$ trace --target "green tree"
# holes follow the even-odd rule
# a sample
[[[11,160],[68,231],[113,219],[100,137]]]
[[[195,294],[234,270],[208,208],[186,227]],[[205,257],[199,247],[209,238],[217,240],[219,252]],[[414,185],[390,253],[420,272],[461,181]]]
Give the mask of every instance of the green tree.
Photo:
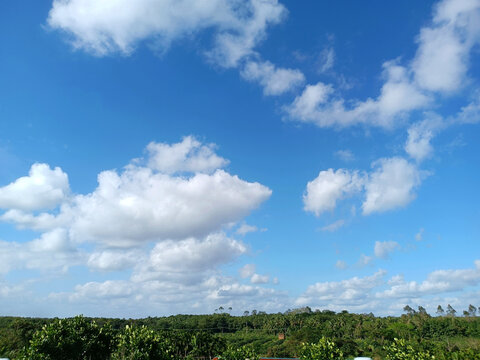
[[[316,343],[306,343],[302,344],[300,355],[300,359],[305,360],[340,360],[344,359],[342,352],[333,341],[327,338],[323,337]]]
[[[432,360],[436,358],[428,352],[417,351],[403,339],[394,339],[393,343],[383,348],[386,352],[386,360]]]
[[[169,340],[158,336],[160,335],[144,326],[139,327],[135,327],[127,325],[122,333],[119,334],[117,341],[117,347],[112,356],[112,360],[174,360],[175,358],[173,350]]]
[[[259,357],[256,353],[253,348],[246,346],[239,347],[241,348],[228,347],[221,355],[217,357],[220,360],[257,360],[260,358]]]
[[[438,305],[436,312],[437,315],[440,316],[444,316],[445,312],[441,305]]]
[[[28,346],[24,349],[21,359],[30,360],[99,360],[108,359],[114,346],[114,336],[111,327],[107,325],[101,328],[94,321],[90,321],[81,316],[64,319],[57,319],[45,326],[40,330],[34,333],[33,337]]]

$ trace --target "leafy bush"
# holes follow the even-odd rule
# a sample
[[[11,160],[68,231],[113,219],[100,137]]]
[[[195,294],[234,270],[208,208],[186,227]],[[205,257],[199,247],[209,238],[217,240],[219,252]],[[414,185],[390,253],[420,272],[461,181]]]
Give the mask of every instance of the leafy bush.
[[[222,355],[217,357],[220,360],[257,360],[260,358],[259,357],[252,348],[247,346],[242,346],[244,347],[236,348],[228,347],[226,351],[224,351]]]
[[[127,325],[122,333],[118,335],[116,349],[112,356],[112,360],[175,360],[172,347],[167,339],[162,339],[159,334],[151,330],[144,326],[140,327],[133,327]]]
[[[332,340],[323,337],[316,343],[310,343],[302,344],[300,355],[300,359],[305,360],[342,360],[344,359],[342,351],[340,350]]]
[[[429,360],[436,358],[428,352],[424,352],[416,350],[409,344],[403,339],[394,339],[394,342],[388,346],[384,348],[387,354],[386,356],[386,360]]]
[[[35,332],[29,346],[24,349],[21,359],[30,360],[101,360],[108,359],[114,345],[114,336],[111,328],[107,325],[101,328],[93,321],[88,321],[82,315],[77,317],[65,319],[56,319],[48,325],[43,326],[41,330]]]

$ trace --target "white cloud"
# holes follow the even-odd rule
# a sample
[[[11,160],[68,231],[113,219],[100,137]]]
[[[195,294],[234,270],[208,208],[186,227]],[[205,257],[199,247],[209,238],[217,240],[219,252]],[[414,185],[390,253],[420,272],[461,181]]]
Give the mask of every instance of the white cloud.
[[[343,270],[347,268],[348,266],[346,262],[342,260],[338,260],[335,265],[335,267],[341,270]]]
[[[247,278],[253,276],[254,272],[255,274],[256,266],[253,264],[247,264],[243,266],[239,271],[241,278]]]
[[[352,172],[342,169],[335,171],[332,169],[328,169],[328,170],[320,172],[317,178],[307,183],[306,191],[303,196],[304,210],[312,212],[317,216],[326,211],[331,211],[335,209],[337,201],[359,191],[362,187],[363,179],[359,176],[358,172]]]
[[[143,260],[146,260],[142,252],[138,250],[111,249],[107,250],[103,250],[94,252],[88,257],[87,266],[92,269],[98,271],[116,271],[128,269],[133,268],[135,265]]]
[[[268,61],[264,62],[248,61],[241,73],[242,77],[249,81],[258,81],[263,86],[265,95],[279,95],[292,90],[303,84],[305,80],[303,73],[296,69],[292,69],[278,68]]]
[[[449,92],[454,91],[463,86],[465,77],[468,69],[469,55],[470,50],[480,39],[480,2],[476,0],[444,0],[437,5],[432,25],[422,29],[418,38],[419,47],[412,65],[416,81],[420,87],[432,91]]]
[[[250,278],[251,283],[256,284],[265,284],[269,282],[269,276],[267,275],[260,275],[255,273],[255,274],[252,275],[251,280]]]
[[[188,282],[193,278],[202,279],[210,275],[220,266],[234,260],[247,251],[244,244],[225,235],[221,230],[232,223],[236,223],[270,196],[271,190],[261,184],[247,182],[216,167],[228,162],[214,153],[214,145],[203,145],[192,137],[187,137],[180,143],[171,145],[150,143],[147,159],[136,159],[120,171],[112,170],[101,172],[98,177],[98,187],[88,195],[74,194],[61,199],[60,207],[39,214],[15,209],[7,210],[0,219],[24,228],[44,232],[38,239],[26,243],[0,242],[0,272],[6,273],[14,269],[57,269],[63,271],[74,265],[85,265],[96,271],[116,271],[133,269],[135,280],[147,278]],[[16,184],[17,201],[21,202],[23,196],[31,197],[33,179],[39,178],[36,166],[32,167],[31,176],[17,180],[14,184],[28,183],[24,194]],[[67,176],[58,168],[53,171],[46,165],[42,166],[43,173],[58,175],[68,186]],[[150,254],[144,252],[149,243],[156,243]]]
[[[230,262],[246,252],[246,248],[243,243],[227,237],[222,233],[208,235],[205,239],[190,238],[182,241],[164,241],[156,244],[150,254],[148,261],[139,264],[136,269],[132,278],[134,281],[157,280],[169,280],[188,284],[196,281],[200,278],[205,277],[208,272],[223,264]]]
[[[417,166],[400,157],[380,159],[372,163],[373,171],[362,175],[356,170],[348,170],[344,169],[320,171],[319,176],[307,184],[306,190],[303,196],[304,210],[312,212],[319,217],[323,212],[334,210],[338,201],[358,193],[365,193],[365,198],[362,204],[363,215],[368,215],[375,212],[382,212],[405,206],[416,197],[415,191],[427,174],[426,172],[419,170]],[[334,230],[344,224],[338,222],[322,228],[322,230]]]
[[[431,141],[438,132],[445,127],[445,125],[441,117],[434,115],[430,115],[428,119],[415,123],[408,128],[408,137],[405,146],[405,151],[418,162],[419,162],[431,156],[433,152],[433,148],[431,144]]]
[[[360,124],[365,124],[384,127],[392,127],[394,119],[402,116],[413,110],[420,109],[429,104],[430,98],[411,83],[407,69],[391,61],[383,64],[385,81],[377,99],[370,98],[364,101],[355,101],[352,106],[346,106],[346,100],[336,95],[332,86],[320,82],[314,85],[307,85],[302,94],[296,97],[292,104],[285,109],[291,118],[298,121],[315,124],[320,127],[345,127]]]
[[[248,233],[260,231],[259,230],[257,226],[250,225],[246,223],[243,223],[237,228],[236,233],[240,235],[245,235]],[[265,231],[267,229],[261,229],[261,231]]]
[[[217,169],[222,168],[228,164],[227,160],[215,154],[215,144],[210,144],[204,145],[192,136],[188,136],[183,138],[181,142],[170,145],[165,143],[157,143],[153,142],[147,145],[147,149],[149,157],[148,164],[149,168],[167,174],[173,174],[179,172],[194,172],[211,173]]]
[[[402,279],[398,279],[390,288],[376,295],[380,298],[407,298],[411,297],[415,298],[427,295],[439,294],[463,290],[468,287],[472,287],[480,284],[480,259],[475,262],[475,268],[471,269],[441,270],[437,270],[430,273],[423,282],[411,281],[407,282]]]
[[[321,228],[322,231],[334,232],[335,231],[342,227],[345,223],[345,220],[341,219],[334,222]]]
[[[383,284],[386,271],[380,270],[373,275],[362,278],[356,277],[349,279],[336,282],[319,282],[308,287],[305,293],[300,296],[297,300],[296,303],[301,306],[310,304],[316,306],[320,306],[331,303],[332,301],[339,304],[357,304],[369,298],[373,289]]]
[[[365,255],[366,254],[361,254],[361,255],[357,263],[358,266],[360,267],[364,267],[371,264],[373,260],[373,257]]]
[[[141,42],[147,42],[161,51],[165,51],[172,41],[212,28],[215,46],[208,55],[222,66],[233,67],[243,58],[252,54],[256,45],[264,38],[268,26],[280,22],[286,14],[286,9],[275,0],[251,0],[239,3],[233,0],[164,0],[153,2],[149,0],[140,0],[133,2],[125,0],[105,0],[100,4],[94,0],[54,0],[47,22],[51,28],[63,31],[69,35],[73,46],[101,56],[119,52],[128,56]]]
[[[416,166],[402,158],[394,157],[395,158],[382,159],[374,163],[376,169],[370,176],[365,186],[366,194],[366,198],[362,205],[363,214],[366,215],[376,212],[382,212],[396,208],[405,206],[409,203],[416,197],[415,190],[420,184],[424,175]]]
[[[328,47],[328,48],[323,49],[320,55],[319,62],[320,60],[319,73],[324,73],[332,69],[335,61],[335,52],[333,48],[332,47]]]
[[[415,236],[415,240],[417,241],[421,241],[423,240],[423,236],[424,230],[422,227],[417,233]]]
[[[49,232],[43,233],[40,237],[25,243],[0,241],[0,273],[7,273],[15,269],[32,269],[44,271],[64,272],[71,266],[82,264],[85,260],[85,256],[83,252],[75,247],[68,237],[68,233],[63,229],[56,229]]]
[[[385,259],[389,257],[389,255],[397,249],[399,248],[399,244],[397,242],[393,241],[383,241],[385,242],[376,241],[375,244],[374,249],[374,253],[376,257]]]
[[[355,158],[354,154],[349,150],[348,149],[346,150],[339,150],[335,152],[335,155],[345,162],[349,162],[354,160]]]
[[[11,183],[5,186],[0,188],[0,208],[23,210],[27,211],[53,208],[66,199],[69,193],[69,187],[68,176],[58,167],[52,169],[46,164],[37,163],[32,165],[28,176],[22,177]]]
[[[150,168],[129,167],[121,173],[114,171],[103,171],[98,178],[99,185],[93,193],[82,196],[77,196],[70,211],[74,213],[71,231],[76,241],[93,241],[115,246],[131,246],[147,241],[167,239],[183,239],[190,236],[199,237],[217,230],[224,225],[241,219],[270,196],[271,191],[263,185],[246,182],[221,170],[216,171],[210,175],[198,173],[189,178],[172,176],[153,172]]]

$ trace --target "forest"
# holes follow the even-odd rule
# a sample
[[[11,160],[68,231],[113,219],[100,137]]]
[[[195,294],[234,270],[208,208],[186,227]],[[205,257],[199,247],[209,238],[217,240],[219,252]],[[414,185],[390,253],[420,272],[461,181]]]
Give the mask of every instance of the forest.
[[[337,313],[328,310],[314,311],[307,307],[274,314],[253,310],[244,312],[243,316],[232,316],[221,307],[210,315],[180,315],[139,319],[118,319],[77,317],[64,319],[0,317],[0,357],[12,359],[137,359],[184,360],[220,358],[225,360],[256,359],[263,357],[283,357],[315,360],[330,359],[352,359],[357,356],[389,360],[431,359],[444,360],[480,360],[480,318],[474,305],[470,306],[461,316],[449,305],[445,312],[440,305],[435,315],[429,315],[421,305],[417,311],[406,305],[404,309],[405,313],[398,317],[378,317],[371,314],[355,314],[344,311]]]

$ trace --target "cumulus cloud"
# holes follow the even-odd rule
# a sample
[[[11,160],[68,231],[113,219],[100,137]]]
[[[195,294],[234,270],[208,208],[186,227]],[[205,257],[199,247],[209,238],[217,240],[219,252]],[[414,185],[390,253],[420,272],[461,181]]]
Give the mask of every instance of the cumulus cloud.
[[[323,212],[334,210],[338,201],[359,193],[365,193],[365,198],[362,204],[363,214],[368,215],[375,212],[382,212],[405,206],[416,197],[415,190],[421,183],[426,174],[415,165],[400,157],[380,159],[372,163],[373,172],[361,174],[357,171],[342,169],[336,170],[330,169],[320,172],[317,178],[308,183],[303,198],[305,211],[313,212],[316,216],[320,216]],[[324,230],[331,229],[327,226]]]
[[[164,52],[173,41],[209,29],[213,30],[214,47],[209,52],[209,56],[222,66],[233,67],[243,58],[252,54],[256,45],[265,37],[266,30],[269,26],[280,22],[286,14],[286,9],[276,0],[251,0],[239,3],[233,0],[218,0],[208,1],[186,0],[177,1],[169,0],[156,1],[142,0],[131,2],[124,0],[113,0],[103,1],[100,6],[96,0],[54,0],[46,22],[51,28],[65,32],[75,48],[85,50],[99,56],[103,56],[117,52],[126,55],[131,54],[140,43],[145,42]]]
[[[259,230],[257,226],[246,224],[248,223],[242,223],[238,228],[236,231],[237,234],[242,235],[246,235],[247,233],[256,232]],[[263,232],[266,229],[262,229]]]
[[[340,304],[358,303],[367,299],[373,289],[383,284],[386,271],[380,270],[374,274],[363,278],[355,277],[349,279],[336,282],[319,282],[308,287],[304,294],[301,295],[296,301],[297,304],[301,306],[311,304],[317,306],[323,306],[324,304],[328,304],[334,301]]]
[[[265,284],[269,282],[269,276],[267,275],[260,275],[255,273],[255,274],[252,275],[251,280],[250,278],[251,283],[256,284]]]
[[[362,205],[363,214],[367,215],[376,212],[382,212],[396,208],[405,206],[409,203],[416,197],[415,190],[420,184],[424,175],[417,167],[404,159],[399,157],[382,159],[374,163],[376,169],[369,177],[369,179],[365,186],[366,196],[365,200]]]
[[[421,282],[413,281],[406,282],[402,277],[396,281],[390,288],[377,294],[377,297],[384,298],[393,298],[418,297],[435,294],[439,294],[463,290],[468,287],[472,287],[480,284],[480,260],[476,260],[474,269],[436,270],[430,273],[425,280]]]
[[[375,244],[374,249],[374,253],[376,257],[385,259],[389,257],[389,255],[397,249],[399,248],[399,244],[397,242],[393,241],[383,241],[385,242],[376,241]]]
[[[265,95],[280,95],[286,92],[294,89],[301,85],[305,80],[304,74],[297,69],[292,69],[278,68],[268,61],[264,62],[248,61],[241,73],[242,77],[249,81],[258,81],[263,86]]]
[[[147,261],[142,263],[136,268],[132,279],[136,281],[155,280],[175,279],[176,282],[189,283],[198,281],[198,279],[206,276],[205,274],[223,264],[230,262],[246,252],[246,248],[244,244],[236,240],[227,237],[222,233],[218,233],[209,235],[203,239],[190,238],[182,241],[164,241],[156,244],[152,250]]]
[[[284,108],[289,117],[293,120],[308,123],[312,123],[320,127],[334,127],[341,128],[361,124],[391,128],[396,120],[407,117],[412,111],[425,108],[434,104],[436,94],[448,95],[457,91],[468,82],[467,75],[469,64],[469,56],[472,49],[480,40],[480,2],[476,0],[443,0],[435,7],[432,24],[421,29],[417,40],[418,46],[415,56],[407,66],[400,65],[398,60],[387,61],[383,65],[383,75],[384,81],[377,97],[364,100],[345,99],[331,85],[320,82],[307,85],[302,93],[296,97],[292,104]],[[326,53],[325,67],[328,68],[333,55]],[[420,150],[416,150],[417,156],[423,156]],[[429,141],[426,133],[425,143]]]
[[[476,260],[474,268],[460,269],[436,270],[427,275],[426,279],[422,281],[406,281],[402,274],[397,274],[387,278],[386,270],[378,270],[374,274],[363,277],[355,277],[348,279],[336,281],[319,282],[309,286],[295,301],[298,306],[308,306],[339,311],[347,307],[353,311],[368,312],[372,311],[376,314],[385,314],[398,315],[406,303],[416,304],[424,306],[430,304],[435,306],[441,303],[461,303],[465,307],[475,299],[478,293],[466,293],[468,289],[474,288],[480,284],[480,261]],[[457,296],[458,291],[463,291],[463,295]]]
[[[178,144],[151,143],[147,148],[147,159],[135,159],[121,171],[110,170],[99,173],[97,189],[87,194],[72,194],[67,199],[64,195],[68,189],[67,176],[59,168],[52,170],[46,165],[34,165],[28,177],[24,177],[1,189],[15,189],[17,197],[14,203],[4,203],[15,208],[9,209],[0,216],[0,220],[13,223],[20,227],[44,232],[40,238],[27,243],[3,242],[4,272],[15,267],[28,266],[63,267],[69,262],[77,264],[78,250],[86,243],[93,243],[93,251],[81,260],[91,269],[99,271],[117,271],[135,267],[141,261],[149,270],[150,275],[155,272],[167,272],[172,260],[198,272],[203,265],[211,269],[242,255],[247,250],[242,243],[225,237],[221,231],[224,226],[239,221],[270,196],[271,190],[258,183],[247,182],[216,167],[222,166],[228,162],[214,153],[215,145],[204,145],[192,137],[186,137]],[[17,208],[38,208],[40,205],[23,205],[38,192],[37,200],[43,205],[57,201],[63,201],[57,209],[40,213],[28,212]],[[142,248],[150,242],[158,242],[150,256],[144,255]],[[35,260],[36,253],[49,253]],[[12,253],[23,254],[10,257]]]
[[[157,143],[153,142],[147,145],[147,151],[149,156],[148,163],[149,168],[163,173],[170,174],[181,172],[194,172],[192,173],[202,172],[209,173],[217,169],[222,168],[229,163],[227,160],[219,156],[215,152],[215,144],[203,144],[193,136],[188,136],[183,138],[181,142],[173,144],[161,143]]]
[[[408,130],[408,137],[405,146],[405,151],[414,159],[419,162],[431,156],[433,152],[433,146],[431,145],[431,141],[436,134],[445,127],[445,123],[441,117],[432,114],[426,119],[411,125]]]
[[[69,187],[68,176],[58,167],[52,169],[46,164],[35,163],[30,169],[29,175],[24,177],[19,178],[15,181],[5,186],[0,188],[0,208],[7,209],[11,209],[28,211],[53,208],[66,199],[69,193]]]
[[[290,106],[285,107],[289,117],[297,121],[314,124],[320,127],[337,127],[342,128],[359,124],[365,124],[383,127],[392,127],[394,119],[402,116],[413,110],[421,109],[431,102],[429,96],[411,84],[407,69],[392,61],[383,63],[385,82],[382,87],[379,96],[375,99],[370,98],[364,101],[355,101],[352,106],[346,104],[346,100],[335,94],[334,86],[320,82],[314,85],[307,85],[302,94],[298,95]]]
[[[412,67],[417,84],[423,88],[431,91],[450,92],[462,87],[468,68],[470,50],[480,39],[480,2],[468,0],[446,0],[439,3],[436,7],[433,19],[432,25],[422,29],[417,41],[419,45],[416,55],[412,63]]]
[[[363,183],[362,177],[356,172],[351,172],[344,169],[340,169],[336,171],[329,169],[325,171],[320,171],[319,175],[313,180],[308,182],[306,190],[303,196],[304,210],[312,212],[317,216],[326,211],[331,211],[335,209],[337,201],[350,195],[360,190]]]
[[[67,232],[63,229],[54,229],[54,230],[44,233],[38,238],[24,243],[14,242],[0,241],[0,273],[7,273],[16,269],[25,269],[47,271],[63,272],[72,266],[84,263],[85,259],[85,255],[83,251],[76,248],[70,240]]]
[[[241,278],[247,278],[252,276],[255,272],[256,268],[255,264],[247,264],[243,266],[239,271]]]

